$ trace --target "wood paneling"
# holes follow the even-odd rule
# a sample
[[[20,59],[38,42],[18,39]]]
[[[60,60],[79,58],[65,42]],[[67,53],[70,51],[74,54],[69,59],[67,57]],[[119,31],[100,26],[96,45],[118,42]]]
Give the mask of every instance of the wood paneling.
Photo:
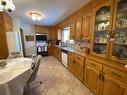
[[[53,45],[57,44],[56,43],[57,38],[57,34],[56,27],[54,26],[48,26],[38,25],[34,25],[35,29],[35,32],[38,33],[46,33],[47,35],[48,40],[51,40]]]
[[[45,31],[48,32],[49,31],[49,27],[48,26],[38,25],[34,25],[36,33],[37,32],[41,32]]]

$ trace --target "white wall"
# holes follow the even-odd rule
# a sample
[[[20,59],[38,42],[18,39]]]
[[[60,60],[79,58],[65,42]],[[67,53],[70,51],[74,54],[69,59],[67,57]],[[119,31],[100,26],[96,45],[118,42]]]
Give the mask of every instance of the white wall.
[[[13,23],[14,31],[16,32],[20,32],[20,28],[22,28],[24,33],[24,37],[25,51],[25,56],[29,56],[33,54],[36,54],[36,43],[35,34],[35,30],[33,25],[26,24],[21,22],[19,19],[13,18]],[[33,35],[35,40],[33,41],[26,41],[25,36],[27,35]]]
[[[33,35],[35,40],[33,41],[26,41],[26,40],[24,36],[25,46],[25,55],[28,56],[34,54],[36,54],[36,41],[35,34],[35,30],[33,25],[24,24],[22,23],[21,27],[23,30],[25,36],[28,35]]]

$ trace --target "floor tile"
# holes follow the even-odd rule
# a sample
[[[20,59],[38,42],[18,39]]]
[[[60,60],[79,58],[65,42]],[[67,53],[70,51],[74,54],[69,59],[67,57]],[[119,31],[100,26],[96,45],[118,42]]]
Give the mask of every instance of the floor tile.
[[[43,82],[42,85],[38,86],[34,88],[26,88],[24,92],[24,95],[94,95],[85,85],[70,72],[65,66],[58,61],[52,56],[47,56],[49,57],[44,57],[42,58],[38,73],[36,80],[41,80]]]

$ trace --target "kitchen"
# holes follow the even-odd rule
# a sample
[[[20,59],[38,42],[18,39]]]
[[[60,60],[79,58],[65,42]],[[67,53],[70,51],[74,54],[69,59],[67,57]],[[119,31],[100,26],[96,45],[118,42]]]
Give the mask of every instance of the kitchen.
[[[37,54],[36,40],[36,34],[46,34],[46,40],[51,42],[47,44],[47,53],[45,57],[42,57],[43,62],[48,64],[41,64],[42,68],[47,66],[47,70],[40,69],[42,70],[44,76],[41,73],[39,73],[46,86],[45,80],[43,78],[45,76],[46,78],[49,77],[48,74],[52,76],[50,79],[46,79],[53,83],[51,85],[54,91],[48,89],[49,92],[43,95],[85,95],[115,95],[127,95],[127,49],[127,1],[125,0],[84,0],[84,4],[79,6],[72,12],[69,14],[64,18],[59,19],[57,22],[52,25],[48,25],[40,22],[28,20],[28,22],[33,24],[32,29],[28,29],[27,24],[26,26],[17,21],[12,25],[12,20],[7,20],[11,23],[7,23],[6,19],[0,21],[1,23],[5,22],[2,26],[0,30],[1,31],[0,38],[0,42],[5,44],[0,45],[0,52],[0,59],[6,59],[9,53],[7,47],[6,36],[4,32],[9,31],[16,31],[17,28],[21,27],[24,31],[24,37],[25,41],[24,43],[25,47],[25,52],[24,56],[27,57],[33,54]],[[54,72],[60,76],[55,68],[58,68],[57,65],[60,66],[58,70],[63,74],[62,78],[66,78],[65,71],[75,76],[72,79],[80,81],[82,85],[89,89],[85,92],[81,90],[82,94],[79,94],[78,90],[74,91],[75,89],[70,90],[67,83],[63,80],[66,83],[61,86],[53,84],[57,80],[56,75],[53,81],[52,80]],[[0,12],[0,16],[2,19],[3,13],[8,19],[12,16],[18,16],[12,13],[17,12],[16,10],[11,13],[8,14]],[[13,25],[20,23],[19,27]],[[10,14],[9,18],[5,15]],[[4,24],[5,25],[7,29],[4,29]],[[86,89],[83,87],[80,89]],[[40,93],[36,95],[42,95]],[[59,62],[60,64],[55,65]],[[40,19],[39,17],[35,19]],[[46,73],[50,71],[53,72]],[[14,0],[15,4],[16,0]],[[67,2],[71,5],[71,3]],[[4,37],[2,41],[3,35]],[[86,93],[87,91],[90,93]],[[26,32],[31,31],[33,32]],[[32,18],[32,12],[31,15]],[[79,1],[74,1],[77,2]]]

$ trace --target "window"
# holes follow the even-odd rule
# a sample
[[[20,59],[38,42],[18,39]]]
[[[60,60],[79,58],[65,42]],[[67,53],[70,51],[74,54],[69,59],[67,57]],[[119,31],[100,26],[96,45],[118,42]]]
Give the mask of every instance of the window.
[[[63,34],[62,32],[63,35],[62,36],[63,42],[67,43],[68,41],[69,43],[70,37],[70,27],[67,27],[63,29]]]

